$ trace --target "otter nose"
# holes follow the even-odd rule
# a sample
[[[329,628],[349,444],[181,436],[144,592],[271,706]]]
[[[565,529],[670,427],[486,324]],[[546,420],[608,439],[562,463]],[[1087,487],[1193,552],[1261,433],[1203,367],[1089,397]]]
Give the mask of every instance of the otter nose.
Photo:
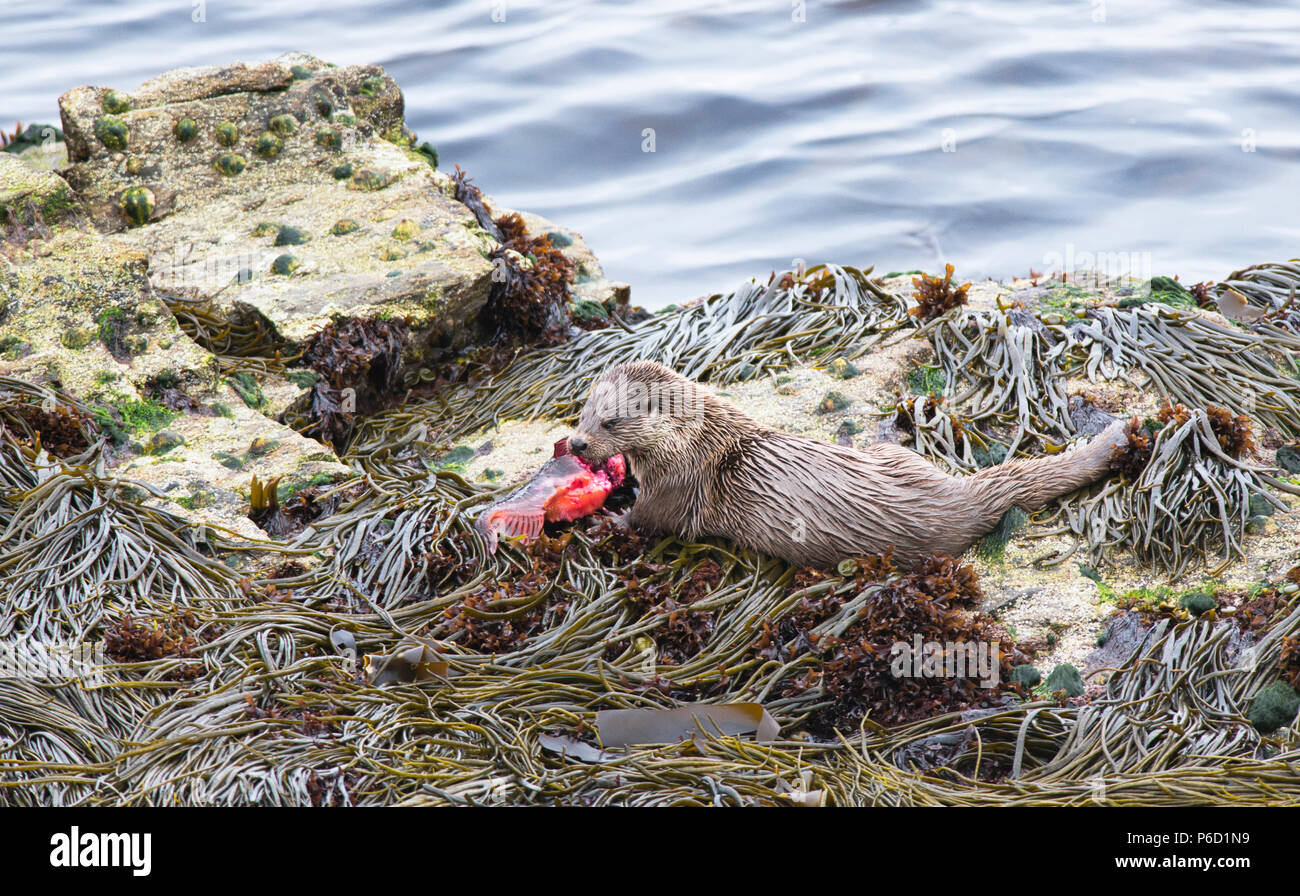
[[[585,450],[588,446],[588,443],[581,435],[575,434],[568,439],[570,451],[576,454]]]

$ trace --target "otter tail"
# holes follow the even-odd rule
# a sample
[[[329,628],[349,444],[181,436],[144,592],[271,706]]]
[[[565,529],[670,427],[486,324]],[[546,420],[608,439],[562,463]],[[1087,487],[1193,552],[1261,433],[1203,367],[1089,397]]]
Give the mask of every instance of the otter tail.
[[[1050,501],[1107,476],[1113,449],[1125,443],[1127,426],[1123,420],[1117,420],[1085,446],[1065,453],[1037,458],[1010,461],[984,470],[963,480],[963,485],[981,511],[981,528],[985,531],[991,530],[1008,510],[1014,507],[1033,512]]]

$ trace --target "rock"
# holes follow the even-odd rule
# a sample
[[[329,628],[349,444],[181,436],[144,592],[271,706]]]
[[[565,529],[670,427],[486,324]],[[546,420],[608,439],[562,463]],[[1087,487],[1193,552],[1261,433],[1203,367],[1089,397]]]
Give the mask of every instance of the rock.
[[[1249,501],[1249,512],[1252,517],[1269,517],[1273,515],[1276,509],[1271,501],[1264,495],[1256,493],[1251,495]]]
[[[66,174],[95,225],[116,243],[146,252],[155,288],[213,298],[215,312],[237,322],[254,315],[267,321],[289,351],[300,348],[334,317],[401,317],[411,326],[404,362],[415,363],[449,334],[462,344],[474,340],[471,324],[489,297],[492,267],[486,255],[497,243],[458,200],[452,179],[435,169],[436,150],[415,148],[414,135],[403,125],[404,101],[398,85],[378,66],[332,67],[314,57],[294,53],[269,62],[171,71],[126,94],[100,87],[76,87],[59,100],[71,165]],[[574,300],[599,303],[608,311],[628,304],[628,286],[609,282],[579,235],[538,217],[521,213],[531,233],[548,233],[575,265]],[[145,223],[142,205],[122,201],[125,193],[144,187],[155,198]],[[265,277],[239,278],[244,270],[275,273]],[[494,216],[510,213],[483,198]],[[288,259],[276,248],[303,246]],[[310,244],[285,234],[315,234]],[[257,224],[276,226],[274,241]]]
[[[1276,460],[1279,466],[1291,474],[1296,474],[1300,473],[1300,450],[1293,446],[1285,445],[1278,448],[1276,452]]]
[[[288,344],[302,344],[337,314],[361,317],[384,313],[410,318],[414,330],[470,321],[488,297],[491,267],[469,211],[454,199],[450,179],[433,169],[425,155],[412,151],[403,122],[403,98],[396,84],[378,66],[329,67],[308,56],[288,56],[271,62],[173,71],[147,82],[129,95],[129,109],[104,123],[107,89],[78,87],[59,99],[72,164],[67,173],[95,225],[119,244],[146,252],[155,287],[219,296],[216,311],[232,316],[253,311],[265,318]],[[339,220],[363,222],[355,231],[316,240],[299,254],[300,267],[293,276],[238,282],[238,270],[270,271],[279,246],[300,244],[253,235],[258,222],[273,221],[285,232],[328,234]],[[128,231],[121,195],[134,187],[146,187],[157,197],[153,221]],[[395,276],[379,252],[386,234],[406,220],[413,250]],[[355,166],[358,176],[340,183],[333,170],[344,161]],[[137,174],[128,173],[130,159],[138,159]]]
[[[247,518],[246,488],[253,473],[263,480],[282,475],[289,481],[323,474],[348,475],[351,470],[338,462],[332,450],[247,406],[221,372],[215,357],[192,341],[180,328],[174,316],[148,288],[145,254],[96,233],[57,226],[50,235],[9,253],[9,266],[0,266],[0,345],[22,344],[26,351],[0,355],[0,374],[58,388],[94,409],[102,431],[117,443],[107,452],[113,476],[147,484],[181,504],[168,508],[198,522],[218,524],[254,537],[262,534]],[[162,403],[167,395],[187,397],[188,410],[177,410]],[[276,447],[254,457],[247,447],[257,438]]]
[[[57,174],[28,165],[20,155],[9,153],[0,153],[0,225],[12,220],[22,220],[29,209],[36,209],[45,223],[53,223],[74,209],[75,201],[69,184]]]

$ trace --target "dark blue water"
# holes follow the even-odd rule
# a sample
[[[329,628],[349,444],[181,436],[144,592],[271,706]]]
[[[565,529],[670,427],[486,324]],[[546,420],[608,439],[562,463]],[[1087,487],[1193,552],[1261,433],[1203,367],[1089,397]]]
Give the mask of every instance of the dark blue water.
[[[0,125],[56,118],[56,95],[82,82],[130,89],[154,73],[177,66],[268,58],[298,48],[338,63],[379,62],[403,85],[410,125],[439,148],[444,169],[458,163],[505,204],[535,211],[584,232],[612,276],[632,282],[634,300],[654,306],[712,291],[799,258],[873,265],[882,272],[954,263],[966,278],[1020,274],[1091,253],[1190,280],[1216,278],[1243,264],[1300,255],[1300,5],[1293,1],[1175,3],[1168,0],[1022,0],[807,3],[802,22],[792,2],[410,2],[206,2],[200,23],[193,2],[88,2],[0,0]],[[646,128],[654,131],[654,152],[643,152]]]

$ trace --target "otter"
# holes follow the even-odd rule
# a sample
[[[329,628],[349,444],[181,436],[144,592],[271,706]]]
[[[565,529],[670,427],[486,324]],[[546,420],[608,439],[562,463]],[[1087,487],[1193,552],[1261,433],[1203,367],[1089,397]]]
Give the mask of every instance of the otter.
[[[595,382],[568,443],[573,454],[594,465],[622,453],[640,487],[626,523],[645,534],[672,534],[687,540],[713,535],[798,565],[829,567],[846,558],[892,551],[896,559],[909,565],[938,552],[959,556],[992,530],[1012,506],[1028,511],[1106,476],[1113,448],[1125,440],[1125,423],[1116,421],[1085,446],[1053,456],[1008,461],[968,476],[950,476],[916,453],[895,444],[879,443],[860,451],[762,426],[736,406],[659,363],[640,361],[610,367]]]

